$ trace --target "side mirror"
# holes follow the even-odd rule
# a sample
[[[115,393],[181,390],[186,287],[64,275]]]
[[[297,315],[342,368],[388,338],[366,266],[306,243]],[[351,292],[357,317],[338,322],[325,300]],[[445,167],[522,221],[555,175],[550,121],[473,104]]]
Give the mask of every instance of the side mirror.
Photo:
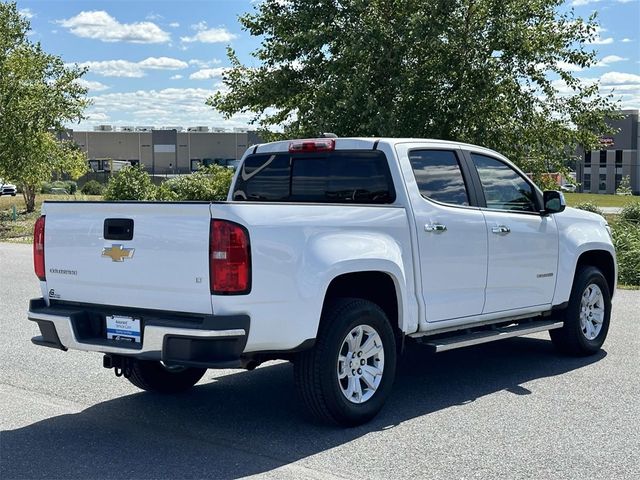
[[[544,209],[543,213],[548,214],[559,213],[565,210],[566,206],[566,202],[563,193],[559,191],[545,191],[543,195]]]

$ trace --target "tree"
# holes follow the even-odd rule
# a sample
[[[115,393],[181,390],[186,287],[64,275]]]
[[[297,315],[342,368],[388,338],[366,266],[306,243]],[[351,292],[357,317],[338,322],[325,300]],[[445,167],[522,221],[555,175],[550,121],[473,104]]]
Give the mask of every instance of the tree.
[[[617,196],[618,195],[632,195],[631,182],[630,175],[625,175],[627,176],[623,176],[616,191]]]
[[[27,36],[30,29],[29,22],[20,16],[15,3],[0,3],[0,177],[11,179],[22,187],[28,212],[35,208],[35,196],[41,183],[50,179],[54,173],[66,173],[76,177],[86,170],[86,160],[80,151],[67,142],[58,142],[52,132],[62,131],[66,122],[82,119],[82,113],[88,102],[85,98],[87,91],[76,82],[86,71],[81,69],[65,66],[61,58],[44,52],[39,43],[32,43]]]
[[[594,146],[608,129],[605,120],[615,106],[610,96],[599,97],[597,84],[587,85],[579,81],[567,66],[590,67],[596,59],[588,45],[598,31],[595,15],[585,20],[572,13],[558,13],[563,0],[409,0],[265,0],[255,6],[254,12],[239,17],[242,25],[251,35],[262,38],[261,47],[252,53],[258,65],[243,66],[233,49],[227,49],[231,67],[222,75],[226,88],[206,101],[228,117],[238,113],[255,112],[253,122],[266,129],[281,126],[286,136],[314,136],[321,132],[333,132],[341,136],[373,136],[424,137],[465,141],[494,148],[535,173],[557,170],[576,152],[576,145]]]
[[[22,150],[14,157],[13,161],[6,162],[12,177],[18,181],[21,186],[27,212],[34,212],[36,195],[40,190],[42,183],[50,180],[54,174],[60,175],[66,174],[75,180],[87,171],[86,155],[73,142],[65,141],[58,141],[52,133],[48,132],[33,133],[32,138],[22,144]]]

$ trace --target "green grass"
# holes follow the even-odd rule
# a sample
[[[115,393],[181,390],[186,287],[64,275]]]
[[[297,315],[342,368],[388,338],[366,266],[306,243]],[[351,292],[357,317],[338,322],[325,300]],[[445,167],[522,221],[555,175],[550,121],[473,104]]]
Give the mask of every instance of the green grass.
[[[40,215],[41,204],[45,200],[69,201],[96,200],[102,200],[101,196],[88,196],[80,194],[74,195],[38,195],[36,198],[36,207],[34,212],[26,213],[25,208],[25,204],[22,195],[18,193],[15,197],[7,196],[0,197],[0,242],[21,243],[32,243],[33,227],[36,220]],[[12,216],[13,206],[16,206],[17,218],[14,222]]]
[[[623,207],[629,203],[640,201],[640,197],[636,196],[611,195],[605,194],[579,193],[571,193],[565,192],[564,195],[568,205],[573,206],[580,203],[588,202],[593,203],[599,207]]]

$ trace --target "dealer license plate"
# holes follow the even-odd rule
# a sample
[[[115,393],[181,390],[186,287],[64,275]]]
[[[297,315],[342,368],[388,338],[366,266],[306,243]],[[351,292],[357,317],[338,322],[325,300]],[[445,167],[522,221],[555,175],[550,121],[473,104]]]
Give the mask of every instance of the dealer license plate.
[[[127,341],[133,343],[141,343],[141,338],[140,319],[136,319],[132,317],[112,315],[114,316],[106,316],[106,326],[107,340]]]

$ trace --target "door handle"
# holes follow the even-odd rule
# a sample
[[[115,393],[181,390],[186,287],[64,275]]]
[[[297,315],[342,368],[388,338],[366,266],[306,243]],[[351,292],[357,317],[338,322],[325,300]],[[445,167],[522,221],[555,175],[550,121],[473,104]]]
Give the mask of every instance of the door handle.
[[[510,228],[504,225],[498,225],[500,226],[496,226],[492,227],[492,231],[494,234],[505,235],[510,233]]]
[[[427,232],[432,232],[439,233],[443,232],[447,230],[447,228],[444,224],[426,224],[424,228],[426,233]]]

